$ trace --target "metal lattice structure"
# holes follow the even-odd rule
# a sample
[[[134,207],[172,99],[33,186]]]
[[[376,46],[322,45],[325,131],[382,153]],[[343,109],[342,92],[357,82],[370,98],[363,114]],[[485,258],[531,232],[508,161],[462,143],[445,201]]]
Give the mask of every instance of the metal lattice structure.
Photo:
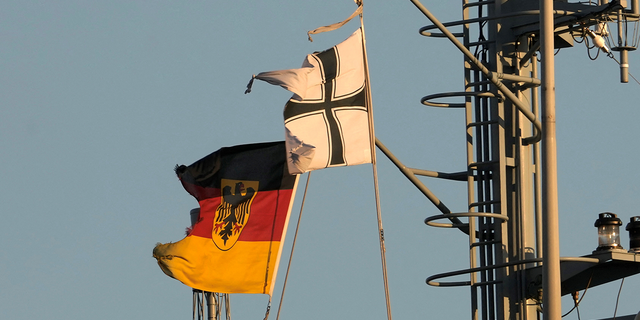
[[[447,173],[407,168],[378,140],[376,145],[442,213],[424,220],[430,226],[457,228],[469,236],[469,268],[435,275],[428,278],[426,283],[436,286],[469,286],[471,294],[471,320],[512,319],[531,320],[538,319],[546,288],[542,280],[543,269],[539,266],[545,259],[543,249],[545,238],[543,178],[545,156],[541,161],[543,123],[539,122],[546,98],[538,91],[545,86],[539,71],[541,46],[545,47],[543,27],[543,0],[497,0],[463,1],[461,21],[441,23],[417,0],[411,1],[433,24],[419,29],[422,35],[434,38],[448,38],[464,55],[464,90],[427,95],[420,101],[427,106],[450,108],[463,108],[465,113],[467,144],[467,167],[465,172]],[[610,37],[609,46],[620,52],[621,82],[626,82],[626,54],[637,46],[637,40],[628,41],[621,36],[629,21],[638,21],[638,0],[633,0],[628,9],[626,3],[602,1],[598,3],[569,3],[565,1],[553,1],[552,35],[554,48],[566,48],[574,46],[574,39],[593,43],[596,51],[603,50],[612,59],[614,54],[605,45],[599,46],[598,37]],[[622,253],[618,256],[598,255],[563,259],[563,270],[572,270],[571,275],[562,275],[562,294],[584,289],[595,281],[599,284],[640,272],[635,254]],[[468,212],[453,213],[422,183],[418,176],[435,177],[468,182]],[[439,282],[440,278],[469,274],[469,281]],[[618,44],[605,26],[608,21],[618,25]],[[619,275],[604,277],[608,267],[620,267]],[[440,102],[442,98],[462,100],[454,103]],[[449,218],[450,223],[435,222]]]

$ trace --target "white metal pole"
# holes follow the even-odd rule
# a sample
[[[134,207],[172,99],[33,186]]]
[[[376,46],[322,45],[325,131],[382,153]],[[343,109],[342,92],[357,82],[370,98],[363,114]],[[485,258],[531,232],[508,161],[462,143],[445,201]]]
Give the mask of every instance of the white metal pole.
[[[361,12],[360,18],[362,37],[363,56],[364,60],[365,79],[366,83],[365,90],[366,95],[365,102],[368,113],[369,130],[372,166],[373,171],[374,189],[376,206],[378,229],[380,249],[385,297],[387,316],[387,320],[392,320],[391,306],[386,261],[386,251],[382,221],[377,168],[376,152],[375,145],[375,134],[373,116],[371,88],[370,78],[368,66],[368,60],[366,48],[366,41],[363,18],[363,14]]]
[[[541,10],[540,20],[541,24],[541,62],[542,90],[541,94],[542,110],[542,175],[543,251],[543,310],[544,320],[561,320],[561,288],[559,242],[558,205],[557,180],[556,125],[555,100],[554,49],[554,31],[553,0],[540,0]]]

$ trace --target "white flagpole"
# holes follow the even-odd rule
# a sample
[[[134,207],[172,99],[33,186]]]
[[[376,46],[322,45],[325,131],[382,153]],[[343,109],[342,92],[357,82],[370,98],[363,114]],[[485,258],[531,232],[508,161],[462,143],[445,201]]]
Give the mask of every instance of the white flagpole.
[[[280,313],[281,309],[288,280],[289,273],[293,257],[294,251],[296,244],[298,234],[302,216],[303,210],[305,203],[309,184],[310,176],[311,172],[307,172],[307,177],[305,189],[303,196],[299,214],[296,229],[295,231],[288,263],[285,276],[282,290],[278,307],[277,315],[276,316],[276,320],[279,320]]]
[[[374,124],[373,119],[372,98],[371,94],[366,45],[363,18],[363,14],[360,12],[360,18],[362,38],[362,43],[364,59],[364,64],[366,87],[366,98],[365,98],[368,115],[370,143],[375,195],[376,207],[381,258],[385,295],[386,307],[388,320],[392,319],[391,307],[386,264],[386,250],[384,240],[384,232],[382,222],[381,209],[379,193],[377,167]],[[356,0],[356,4],[362,7],[362,0]]]

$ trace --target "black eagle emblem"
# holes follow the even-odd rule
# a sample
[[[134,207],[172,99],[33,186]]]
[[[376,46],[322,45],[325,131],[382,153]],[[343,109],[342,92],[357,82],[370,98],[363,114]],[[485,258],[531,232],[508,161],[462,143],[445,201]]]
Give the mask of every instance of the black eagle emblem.
[[[221,246],[214,240],[219,248],[223,250],[228,250],[236,241],[228,241],[232,239],[236,240],[243,228],[248,218],[250,211],[251,200],[255,197],[256,191],[253,187],[245,187],[245,183],[241,181],[236,181],[232,193],[232,186],[228,184],[223,187],[222,192],[222,200],[216,211],[216,216],[213,227],[212,236],[218,235],[218,239],[222,240]]]

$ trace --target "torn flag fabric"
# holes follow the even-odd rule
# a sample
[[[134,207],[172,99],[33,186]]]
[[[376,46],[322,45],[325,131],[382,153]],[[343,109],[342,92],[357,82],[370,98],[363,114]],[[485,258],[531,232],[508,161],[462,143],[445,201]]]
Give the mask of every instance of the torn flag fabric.
[[[302,67],[297,69],[262,72],[254,78],[280,86],[294,93],[293,97],[288,101],[284,109],[285,137],[290,172],[296,174],[323,168],[371,163],[371,138],[370,133],[365,70],[364,51],[361,28],[344,41],[328,50],[307,55]]]

